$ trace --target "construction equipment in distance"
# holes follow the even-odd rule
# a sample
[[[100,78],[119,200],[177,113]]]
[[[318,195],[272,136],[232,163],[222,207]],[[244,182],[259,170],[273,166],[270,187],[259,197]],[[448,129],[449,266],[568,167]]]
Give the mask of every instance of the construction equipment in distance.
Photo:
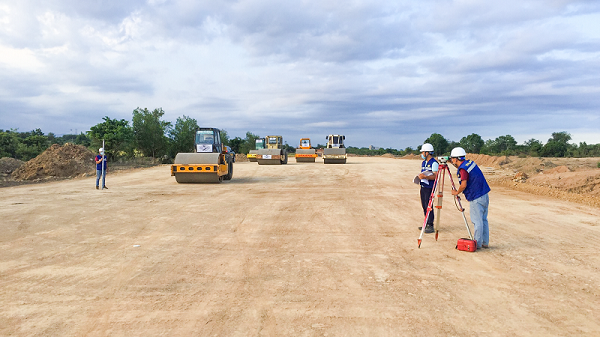
[[[265,148],[265,138],[259,138],[255,140],[255,150],[250,150],[247,156],[248,160],[251,162],[257,162],[257,157],[258,151]]]
[[[299,148],[296,149],[295,158],[296,158],[296,162],[315,162],[315,160],[317,156],[315,149],[312,149],[311,146],[310,138],[301,138]]]
[[[283,140],[282,136],[266,136],[265,139],[265,149],[258,150],[257,159],[259,165],[276,165],[287,164],[288,158],[287,151],[283,147]]]
[[[171,167],[171,176],[175,176],[177,183],[219,183],[223,181],[232,179],[233,171],[233,159],[231,155],[227,153],[225,146],[221,143],[220,130],[216,128],[199,128],[196,132],[194,153],[178,153],[175,158],[174,163]]]
[[[343,142],[345,139],[345,135],[329,135],[325,138],[327,139],[327,143],[326,147],[323,151],[323,159],[325,164],[345,164],[347,159],[346,149]]]

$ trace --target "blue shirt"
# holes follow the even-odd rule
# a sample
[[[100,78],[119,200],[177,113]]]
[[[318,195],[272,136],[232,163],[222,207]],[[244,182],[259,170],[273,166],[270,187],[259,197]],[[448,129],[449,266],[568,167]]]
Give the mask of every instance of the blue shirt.
[[[104,169],[106,172],[107,166],[106,156],[104,156],[105,159],[100,163],[97,163],[96,166],[96,170],[101,171],[102,169],[102,164],[104,164]],[[97,155],[96,157],[96,161],[101,160],[103,156],[101,155]]]
[[[462,180],[460,174],[461,168],[468,172],[467,186],[463,192],[467,200],[470,201],[474,200],[486,194],[491,190],[482,172],[478,166],[473,161],[469,160],[465,160],[458,168],[457,175],[460,183]]]
[[[439,165],[435,158],[432,158],[428,161],[424,160],[422,163],[422,167],[421,172],[429,171],[430,172],[437,172],[439,168]],[[423,187],[428,188],[433,188],[434,182],[434,180],[427,180],[427,182],[420,181],[420,185]]]

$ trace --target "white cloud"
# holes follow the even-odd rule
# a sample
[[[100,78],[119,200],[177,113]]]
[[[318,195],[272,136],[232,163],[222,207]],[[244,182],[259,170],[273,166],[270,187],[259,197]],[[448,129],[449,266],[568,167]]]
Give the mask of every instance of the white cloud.
[[[296,139],[308,133],[346,132],[350,142],[369,142],[361,145],[405,147],[419,144],[435,131],[455,141],[472,132],[497,136],[513,132],[525,135],[533,127],[549,134],[566,128],[573,134],[584,128],[571,121],[576,113],[588,119],[600,108],[597,85],[600,75],[600,6],[591,1],[535,0],[499,2],[430,0],[418,2],[410,1],[358,0],[344,4],[312,0],[284,3],[273,0],[224,1],[160,0],[96,3],[61,0],[26,0],[0,5],[0,69],[5,80],[0,85],[0,128],[41,129],[61,134],[76,120],[80,131],[100,122],[103,116],[130,119],[134,107],[164,108],[168,121],[186,115],[228,130],[232,136],[244,136],[246,131],[261,132],[276,129],[288,131],[287,139]],[[465,128],[453,129],[447,127],[450,118],[462,120]],[[423,128],[422,115],[435,117]],[[12,111],[21,111],[24,118],[12,119]],[[396,144],[400,140],[414,143]]]

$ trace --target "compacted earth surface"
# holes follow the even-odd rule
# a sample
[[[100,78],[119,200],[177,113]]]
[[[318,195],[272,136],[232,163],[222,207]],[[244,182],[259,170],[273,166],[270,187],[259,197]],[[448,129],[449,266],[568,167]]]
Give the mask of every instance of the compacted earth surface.
[[[471,253],[455,250],[457,239],[469,236],[462,217],[452,200],[447,179],[438,240],[426,233],[420,248],[416,244],[423,219],[418,186],[411,182],[420,169],[420,160],[351,156],[346,165],[324,165],[320,158],[314,163],[265,166],[240,161],[235,164],[233,180],[217,184],[177,184],[167,165],[108,173],[106,190],[95,190],[95,176],[80,176],[65,180],[0,188],[0,336],[154,336],[158,335],[207,336],[447,336],[470,335],[503,336],[600,336],[600,219],[600,208],[581,202],[557,198],[549,193],[532,194],[514,187],[530,183],[541,171],[528,172],[503,164],[480,163],[492,183],[489,214],[490,248]],[[596,200],[593,186],[584,199]],[[544,181],[547,190],[556,190],[556,186]],[[549,173],[546,165],[544,175],[578,172]]]

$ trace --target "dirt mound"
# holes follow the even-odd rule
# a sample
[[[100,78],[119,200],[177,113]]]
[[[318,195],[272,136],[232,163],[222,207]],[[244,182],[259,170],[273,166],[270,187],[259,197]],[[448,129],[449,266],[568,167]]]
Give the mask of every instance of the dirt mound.
[[[35,158],[27,162],[12,173],[12,178],[21,181],[25,180],[29,181],[34,180],[52,178],[66,178],[79,176],[86,173],[93,174],[95,171],[95,164],[94,160],[95,154],[82,145],[66,144],[63,146],[55,144]]]
[[[235,161],[238,162],[248,162],[248,159],[246,155],[244,154],[239,154],[239,153],[235,155]]]
[[[11,173],[23,165],[26,162],[24,162],[20,160],[8,157],[2,157],[4,158],[0,158],[0,174],[6,175],[10,175]]]
[[[405,155],[399,158],[406,159],[417,159],[421,160],[423,159],[419,156],[421,155],[412,154],[409,154]]]
[[[468,153],[466,157],[467,159],[472,160],[480,167],[492,167],[499,168],[506,164],[510,163],[512,161],[506,156],[491,156],[483,154],[472,154]]]
[[[546,170],[542,173],[547,174],[562,173],[571,172],[571,168],[570,170],[567,166],[561,165],[548,170]]]
[[[382,155],[381,156],[381,157],[388,158],[392,158],[396,157],[392,154],[390,153],[386,153]]]

